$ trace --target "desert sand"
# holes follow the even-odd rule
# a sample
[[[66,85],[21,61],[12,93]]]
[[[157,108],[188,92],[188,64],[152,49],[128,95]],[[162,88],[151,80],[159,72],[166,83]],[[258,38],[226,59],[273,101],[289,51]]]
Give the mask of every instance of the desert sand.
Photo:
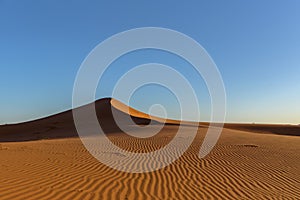
[[[0,126],[0,199],[35,199],[39,200],[44,199],[129,199],[177,199],[181,200],[190,199],[198,200],[203,199],[300,199],[300,145],[300,126],[278,125],[226,124],[219,141],[216,146],[208,156],[202,159],[197,156],[207,129],[207,123],[199,124],[197,136],[192,144],[182,157],[170,165],[155,172],[136,174],[117,171],[101,163],[88,153],[78,137],[73,121],[71,110],[42,119],[20,124]],[[135,152],[149,152],[160,148],[167,144],[174,136],[178,128],[178,120],[168,120],[159,134],[148,139],[138,139],[123,133],[116,125],[111,116],[111,110],[115,110],[120,117],[125,116],[129,113],[137,124],[127,124],[134,129],[134,127],[149,124],[151,116],[130,108],[115,100],[103,99],[96,102],[96,108],[99,121],[111,141],[124,149]],[[153,128],[164,120],[160,118],[153,118],[156,123],[152,124]],[[188,132],[193,123],[183,127]]]

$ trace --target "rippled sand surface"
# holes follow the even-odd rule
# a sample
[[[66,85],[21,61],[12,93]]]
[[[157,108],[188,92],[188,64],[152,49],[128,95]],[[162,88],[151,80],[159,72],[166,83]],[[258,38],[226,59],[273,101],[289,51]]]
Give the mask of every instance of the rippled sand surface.
[[[179,160],[160,170],[148,173],[134,174],[117,171],[106,166],[98,161],[89,154],[82,144],[79,138],[73,138],[20,142],[2,142],[0,150],[0,200],[25,199],[71,199],[142,199],[181,199],[272,199],[298,199],[300,192],[300,138],[296,136],[284,136],[272,134],[260,134],[236,130],[224,129],[220,139],[214,150],[204,159],[198,158],[199,149],[207,128],[200,128],[195,140],[188,150]],[[162,132],[147,142],[138,140],[120,133],[115,133],[109,136],[114,143],[125,149],[138,152],[155,150],[167,144],[177,130],[175,126],[166,126]]]

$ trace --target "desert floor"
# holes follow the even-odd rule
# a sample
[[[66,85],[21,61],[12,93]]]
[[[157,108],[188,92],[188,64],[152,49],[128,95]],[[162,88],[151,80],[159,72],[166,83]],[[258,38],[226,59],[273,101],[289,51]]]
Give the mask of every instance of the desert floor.
[[[119,172],[104,165],[91,156],[81,143],[80,139],[75,137],[71,138],[16,142],[1,142],[0,153],[0,200],[31,199],[97,199],[101,200],[136,199],[177,199],[181,200],[192,199],[300,199],[300,137],[261,133],[256,133],[239,130],[224,129],[219,141],[211,153],[203,159],[198,158],[198,152],[206,132],[206,128],[200,128],[194,142],[181,158],[165,168],[154,172],[138,174]],[[144,145],[146,149],[158,148],[168,142],[176,130],[175,126],[166,126],[162,133],[152,138],[148,145]],[[126,149],[137,151],[141,145],[140,141],[115,132],[110,137],[111,141]]]

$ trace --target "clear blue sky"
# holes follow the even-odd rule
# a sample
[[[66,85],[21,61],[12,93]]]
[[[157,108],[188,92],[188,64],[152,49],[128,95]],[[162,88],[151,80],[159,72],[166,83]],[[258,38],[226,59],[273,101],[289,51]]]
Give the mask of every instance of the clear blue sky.
[[[153,26],[169,28],[185,33],[199,42],[209,53],[217,65],[223,77],[227,93],[228,102],[227,109],[227,121],[234,122],[300,123],[300,1],[294,0],[279,1],[275,0],[255,1],[179,1],[133,1],[32,1],[0,0],[0,124],[21,122],[45,116],[71,108],[73,83],[81,63],[87,55],[96,45],[110,36],[119,32],[138,27]],[[168,94],[164,89],[150,86],[143,89],[144,98],[137,94],[131,105],[144,111],[153,102],[158,101],[160,96]],[[139,64],[149,61],[160,52],[154,51],[132,54],[126,59],[117,61],[114,65]],[[209,102],[205,94],[205,88],[200,85],[198,95],[203,113],[203,120],[208,120]],[[156,57],[162,62],[166,62],[179,68],[185,64],[178,60],[165,58],[172,55],[161,55]],[[98,91],[98,97],[106,96],[109,91]],[[170,113],[176,118],[176,108]]]

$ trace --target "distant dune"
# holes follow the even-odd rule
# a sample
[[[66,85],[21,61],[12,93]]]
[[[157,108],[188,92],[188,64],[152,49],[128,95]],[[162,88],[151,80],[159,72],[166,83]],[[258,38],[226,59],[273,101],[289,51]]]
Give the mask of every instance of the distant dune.
[[[49,199],[68,199],[73,200],[94,199],[109,200],[113,199],[130,200],[176,199],[180,200],[223,199],[299,199],[300,189],[300,147],[299,126],[275,125],[226,124],[219,141],[216,146],[206,158],[200,159],[198,154],[207,130],[208,123],[201,123],[183,122],[183,129],[188,134],[192,126],[198,125],[198,132],[194,141],[186,152],[176,161],[167,167],[151,173],[133,174],[116,171],[97,161],[83,146],[76,132],[71,111],[67,111],[62,113],[34,121],[19,124],[0,126],[0,200],[17,200],[30,199],[34,200]],[[107,98],[95,102],[98,120],[110,140],[121,148],[134,152],[150,152],[161,148],[168,144],[176,134],[180,120],[167,120],[151,116],[129,107],[119,101]],[[117,126],[112,116],[112,111],[118,116],[122,122],[134,129],[138,126],[143,126],[149,124],[152,117],[154,123],[149,126],[154,128],[160,124],[165,123],[164,128],[155,136],[145,139],[134,138],[123,133]],[[130,116],[135,123],[127,123],[124,119]],[[116,152],[105,152],[113,154]]]

